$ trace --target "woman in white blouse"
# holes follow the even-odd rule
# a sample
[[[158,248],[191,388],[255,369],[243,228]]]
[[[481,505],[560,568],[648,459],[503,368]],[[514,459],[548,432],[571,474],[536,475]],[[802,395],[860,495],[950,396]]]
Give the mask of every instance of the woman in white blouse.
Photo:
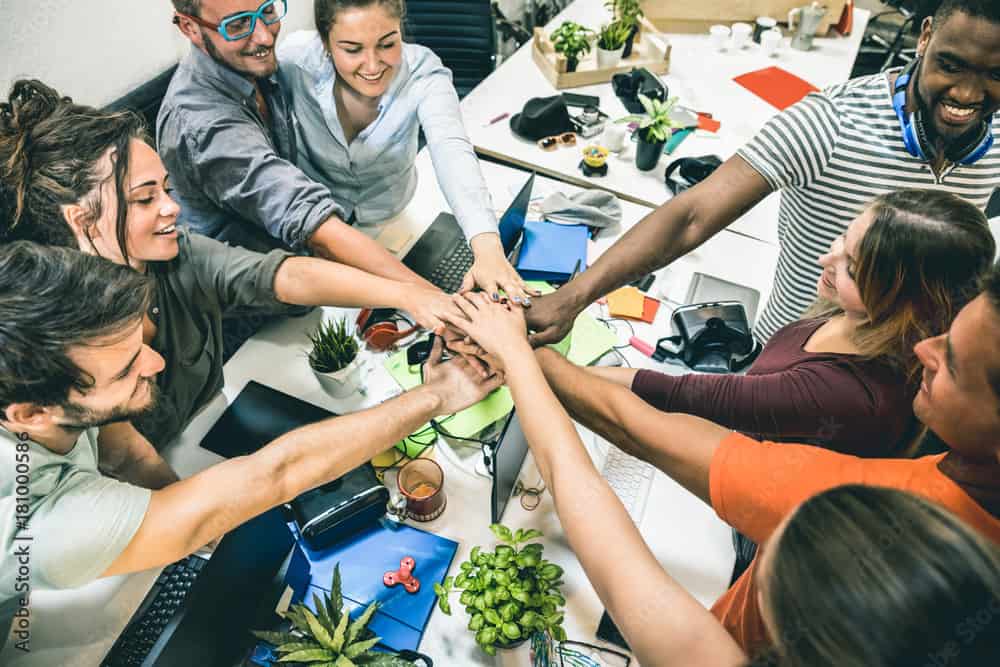
[[[316,31],[292,33],[279,50],[279,73],[299,124],[301,168],[328,187],[349,216],[362,226],[376,225],[396,215],[410,202],[417,185],[416,159],[419,128],[423,129],[441,189],[472,247],[475,261],[462,286],[463,291],[477,286],[493,297],[501,289],[516,301],[531,305],[528,291],[514,268],[508,263],[498,235],[496,215],[471,144],[465,132],[450,72],[428,48],[402,42],[403,0],[315,0]]]

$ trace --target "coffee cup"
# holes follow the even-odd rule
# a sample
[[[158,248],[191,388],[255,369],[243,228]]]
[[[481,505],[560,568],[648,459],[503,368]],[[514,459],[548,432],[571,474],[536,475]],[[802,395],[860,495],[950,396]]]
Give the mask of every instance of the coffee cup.
[[[782,33],[776,29],[765,30],[761,35],[761,49],[763,54],[768,57],[772,57],[776,55],[782,39]]]
[[[721,24],[717,24],[710,27],[709,32],[711,43],[714,49],[718,51],[722,51],[726,48],[731,32],[729,27]]]
[[[757,43],[761,43],[761,36],[763,32],[775,28],[777,24],[776,19],[768,16],[760,16],[755,21],[753,32],[753,41]]]
[[[749,23],[735,23],[731,26],[733,49],[738,50],[743,49],[748,43],[753,30]]]

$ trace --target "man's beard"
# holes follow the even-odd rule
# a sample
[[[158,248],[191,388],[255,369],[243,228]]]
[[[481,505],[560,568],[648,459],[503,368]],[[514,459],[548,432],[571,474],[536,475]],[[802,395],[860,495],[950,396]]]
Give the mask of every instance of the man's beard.
[[[237,66],[225,58],[217,49],[214,44],[206,33],[204,28],[201,28],[202,39],[209,56],[218,63],[239,74],[257,79],[262,78],[267,78],[274,74],[276,69],[262,76],[256,73]]]
[[[58,425],[62,429],[70,431],[79,431],[104,426],[108,424],[125,421],[144,415],[153,410],[158,400],[158,387],[153,379],[145,378],[140,381],[148,384],[149,399],[145,405],[137,409],[129,407],[128,403],[105,411],[96,411],[68,401],[62,405],[64,418]]]

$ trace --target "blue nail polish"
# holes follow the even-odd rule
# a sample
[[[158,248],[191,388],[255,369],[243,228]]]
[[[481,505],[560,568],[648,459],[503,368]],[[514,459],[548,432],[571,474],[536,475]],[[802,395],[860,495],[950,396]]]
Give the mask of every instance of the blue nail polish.
[[[516,304],[521,304],[522,302],[521,298],[516,296],[511,300]]]
[[[531,305],[531,301],[530,297],[525,297],[524,301],[523,299],[523,303],[525,306],[529,306]]]
[[[498,301],[499,299],[499,295],[497,292],[493,292],[492,295],[493,302],[494,301]]]

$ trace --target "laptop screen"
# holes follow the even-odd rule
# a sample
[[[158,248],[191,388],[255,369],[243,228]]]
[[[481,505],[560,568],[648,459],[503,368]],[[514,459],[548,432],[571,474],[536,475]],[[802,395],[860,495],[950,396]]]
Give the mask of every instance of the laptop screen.
[[[501,519],[515,487],[529,447],[515,410],[510,414],[498,444],[493,453],[493,476],[491,517],[492,523],[498,523]]]
[[[530,177],[509,206],[499,223],[499,231],[505,254],[510,255],[516,246],[524,226],[530,200],[535,175],[533,171]]]

